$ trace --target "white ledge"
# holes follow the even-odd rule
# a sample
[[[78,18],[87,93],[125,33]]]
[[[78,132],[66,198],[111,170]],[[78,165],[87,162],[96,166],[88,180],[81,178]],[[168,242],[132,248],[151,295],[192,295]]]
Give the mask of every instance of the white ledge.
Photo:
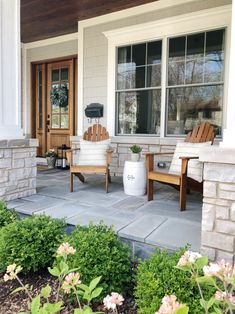
[[[216,146],[211,146],[213,147],[208,147],[201,149],[199,157],[199,160],[206,163],[215,163],[230,164],[234,164],[235,166],[235,149],[233,148],[224,148]]]

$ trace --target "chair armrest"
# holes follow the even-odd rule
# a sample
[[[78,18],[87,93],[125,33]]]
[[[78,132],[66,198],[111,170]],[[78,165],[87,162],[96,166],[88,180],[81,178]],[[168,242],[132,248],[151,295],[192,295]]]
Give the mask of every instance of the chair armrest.
[[[199,157],[197,156],[182,156],[178,158],[181,159],[188,159],[186,160],[195,159],[199,159]]]
[[[170,156],[174,154],[174,152],[168,152],[170,153],[164,152],[166,153],[162,152],[164,153],[160,152],[145,152],[142,154],[147,156],[148,155],[154,155],[152,156],[157,155],[167,155],[165,156],[169,155],[170,155]]]
[[[181,177],[183,176],[187,176],[188,164],[188,162],[192,159],[199,159],[199,157],[193,156],[183,156],[178,158],[182,160],[181,171]]]
[[[66,156],[68,161],[71,167],[73,164],[73,152],[78,151],[80,151],[80,148],[76,148],[72,149],[66,151]]]

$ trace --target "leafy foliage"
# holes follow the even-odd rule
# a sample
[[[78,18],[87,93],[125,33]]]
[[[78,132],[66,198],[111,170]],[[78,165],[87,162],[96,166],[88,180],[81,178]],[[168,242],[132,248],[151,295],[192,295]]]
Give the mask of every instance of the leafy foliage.
[[[100,286],[104,289],[98,299],[100,299],[112,291],[116,291],[120,293],[125,293],[129,288],[131,281],[131,256],[129,247],[123,244],[113,230],[101,224],[97,226],[92,225],[85,227],[77,226],[71,235],[68,241],[77,250],[74,255],[69,257],[69,262],[71,267],[77,268],[81,275],[82,282],[89,282],[94,278],[101,276]]]
[[[195,281],[191,279],[191,275],[187,272],[182,271],[175,267],[184,251],[182,250],[171,255],[170,255],[165,251],[157,250],[150,259],[143,261],[139,266],[137,270],[137,277],[136,275],[137,285],[135,291],[136,302],[139,308],[138,314],[150,314],[155,313],[158,308],[160,307],[162,298],[166,295],[170,295],[174,294],[180,302],[189,305],[189,313],[194,314],[201,314],[202,310],[200,304],[200,295]],[[216,290],[212,287],[208,287],[205,291],[205,295],[208,299]]]
[[[6,203],[4,201],[0,201],[0,228],[9,224],[12,222],[16,221],[18,219],[18,215],[17,214],[14,210],[10,209],[8,209]]]
[[[137,145],[133,145],[128,149],[130,149],[132,153],[136,153],[137,154],[141,152],[142,150],[143,149],[139,146]]]
[[[35,216],[22,220],[16,221],[0,229],[0,270],[3,271],[10,264],[15,263],[20,265],[24,268],[24,272],[37,271],[42,268],[52,265],[54,258],[54,254],[65,233],[65,225],[64,221],[55,219],[45,216]]]

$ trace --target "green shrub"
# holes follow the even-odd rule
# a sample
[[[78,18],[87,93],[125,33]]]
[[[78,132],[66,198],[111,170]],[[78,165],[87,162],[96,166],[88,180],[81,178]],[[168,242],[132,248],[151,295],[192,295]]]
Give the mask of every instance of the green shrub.
[[[35,216],[22,220],[16,221],[0,229],[0,271],[4,271],[7,265],[14,263],[22,266],[25,273],[32,271],[37,271],[42,268],[53,265],[54,253],[61,242],[65,232],[65,225],[64,221],[50,218],[51,217],[43,216]]]
[[[16,221],[18,219],[18,215],[17,214],[14,210],[10,209],[8,209],[5,202],[0,200],[0,228],[9,224],[12,222]]]
[[[121,241],[111,228],[106,227],[102,223],[97,226],[92,225],[85,227],[77,226],[72,233],[68,240],[69,244],[76,249],[76,253],[72,256],[70,256],[70,267],[77,267],[81,275],[81,280],[86,283],[91,281],[94,277],[102,276],[100,284],[103,289],[100,299],[104,296],[113,291],[125,294],[130,286],[132,277],[131,276],[131,259],[130,248],[121,242]]]
[[[191,280],[191,275],[188,273],[175,268],[181,255],[185,252],[182,250],[171,255],[170,255],[165,251],[156,250],[158,251],[149,259],[142,262],[141,263],[138,268],[136,277],[137,285],[135,291],[136,302],[138,306],[138,314],[154,314],[160,307],[162,298],[166,295],[175,294],[181,303],[185,303],[190,307],[189,313],[194,314],[202,314],[202,309],[200,305],[200,297],[196,283]],[[204,289],[206,299],[214,294],[215,291],[213,287]]]

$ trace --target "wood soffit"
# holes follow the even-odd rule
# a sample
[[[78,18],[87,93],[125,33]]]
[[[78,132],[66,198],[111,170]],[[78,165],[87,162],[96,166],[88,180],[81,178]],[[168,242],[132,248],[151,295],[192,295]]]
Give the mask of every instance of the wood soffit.
[[[155,2],[152,0],[21,0],[21,42],[26,43],[58,36],[77,32],[77,22],[86,19],[122,10],[152,2]]]

